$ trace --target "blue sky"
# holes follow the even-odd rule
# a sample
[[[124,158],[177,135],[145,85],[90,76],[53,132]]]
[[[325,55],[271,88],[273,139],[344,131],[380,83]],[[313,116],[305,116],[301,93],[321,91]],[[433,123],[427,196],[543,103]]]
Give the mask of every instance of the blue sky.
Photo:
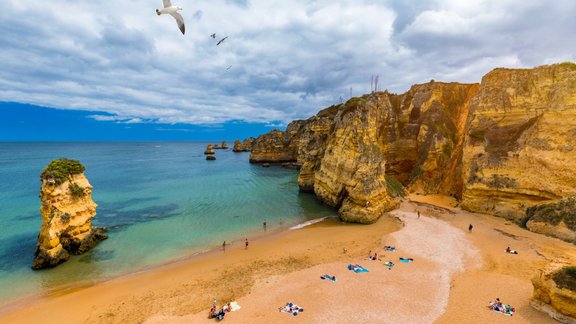
[[[576,60],[576,37],[570,37],[576,29],[576,1],[570,0],[418,0],[300,0],[282,1],[260,0],[172,0],[181,7],[187,34],[182,36],[171,16],[156,16],[155,9],[161,6],[161,0],[70,1],[62,0],[2,0],[0,7],[0,140],[175,140],[235,138],[258,135],[276,127],[281,128],[294,119],[308,118],[324,107],[370,91],[370,76],[379,75],[379,88],[404,93],[412,84],[435,81],[480,82],[482,76],[496,67],[527,67]],[[215,44],[224,35],[229,37],[221,46]],[[212,33],[217,33],[217,39],[209,38]]]

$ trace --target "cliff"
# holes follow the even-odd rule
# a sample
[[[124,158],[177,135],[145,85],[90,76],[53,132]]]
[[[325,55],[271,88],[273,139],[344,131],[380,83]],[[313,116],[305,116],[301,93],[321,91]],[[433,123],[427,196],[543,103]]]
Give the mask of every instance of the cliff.
[[[84,168],[78,161],[63,159],[53,161],[44,169],[41,176],[42,186],[40,191],[42,223],[32,268],[39,269],[53,267],[69,259],[70,254],[81,254],[92,248],[100,241],[108,237],[104,234],[105,229],[92,226],[91,220],[96,214],[96,205],[91,197],[92,187],[83,173]]]
[[[571,197],[551,203],[533,206],[527,209],[526,216],[523,221],[524,224],[530,231],[560,238],[566,241],[576,243],[576,197]]]
[[[489,213],[517,221],[524,218],[526,208],[544,202],[556,200],[575,193],[576,189],[576,141],[576,65],[568,63],[528,69],[496,69],[485,76],[482,80],[480,90],[471,103],[471,113],[463,155],[463,178],[465,183],[462,201],[462,207],[468,210]]]
[[[485,76],[480,84],[430,82],[413,86],[405,94],[374,93],[326,108],[311,118],[290,123],[285,132],[276,130],[255,139],[250,158],[250,162],[297,162],[301,167],[298,182],[301,191],[314,192],[321,201],[338,209],[342,220],[365,223],[373,222],[385,211],[393,208],[404,187],[413,192],[447,194],[461,200],[462,207],[468,210],[494,214],[521,222],[528,207],[561,199],[575,193],[576,188],[576,151],[574,147],[576,136],[576,64],[564,63],[530,69],[496,69]]]
[[[561,264],[551,264],[532,279],[534,290],[531,304],[534,308],[547,313],[553,318],[562,323],[572,324],[576,323],[576,267],[564,266]]]

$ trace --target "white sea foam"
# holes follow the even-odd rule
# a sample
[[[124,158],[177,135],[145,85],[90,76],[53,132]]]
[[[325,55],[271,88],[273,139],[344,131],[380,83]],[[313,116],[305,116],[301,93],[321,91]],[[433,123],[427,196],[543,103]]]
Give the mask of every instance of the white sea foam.
[[[307,226],[309,226],[325,220],[329,218],[334,218],[337,216],[326,216],[328,217],[324,217],[312,220],[290,227],[289,230],[295,230],[303,228]]]

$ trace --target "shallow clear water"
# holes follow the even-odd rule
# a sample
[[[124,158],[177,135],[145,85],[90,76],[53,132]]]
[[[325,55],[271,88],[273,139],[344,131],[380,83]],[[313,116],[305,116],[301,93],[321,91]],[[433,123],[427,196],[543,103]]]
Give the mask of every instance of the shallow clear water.
[[[267,220],[268,231],[281,230],[312,219],[334,215],[334,211],[321,205],[311,194],[298,194],[297,171],[274,167],[266,168],[248,163],[249,153],[234,153],[230,150],[216,150],[217,161],[206,161],[203,152],[208,143],[188,142],[184,143],[0,143],[0,288],[0,305],[25,295],[87,280],[98,280],[140,270],[202,252],[220,245],[224,239],[228,242],[262,234],[262,221]],[[81,256],[75,256],[55,269],[36,271],[30,269],[41,223],[39,193],[40,185],[39,174],[50,161],[62,157],[80,160],[86,167],[86,175],[93,186],[93,199],[99,206],[93,224],[110,228],[109,239],[102,242],[93,250]]]

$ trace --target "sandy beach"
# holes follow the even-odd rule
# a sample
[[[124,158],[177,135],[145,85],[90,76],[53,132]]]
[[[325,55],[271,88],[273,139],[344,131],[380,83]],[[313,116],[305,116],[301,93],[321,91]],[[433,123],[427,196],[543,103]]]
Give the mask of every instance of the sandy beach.
[[[453,207],[457,204],[448,197],[412,195],[399,209],[370,226],[344,224],[331,219],[306,227],[252,241],[247,250],[240,242],[224,251],[216,251],[191,259],[90,286],[63,291],[24,302],[0,310],[0,322],[9,323],[57,323],[208,323],[207,314],[215,296],[219,306],[235,299],[242,309],[227,314],[224,320],[234,323],[362,323],[366,322],[393,323],[487,323],[555,323],[548,316],[528,306],[533,289],[530,280],[547,261],[560,259],[576,264],[576,247],[566,242],[529,232],[503,219],[466,212]],[[512,318],[490,311],[485,306],[496,297],[516,307],[517,311]],[[277,309],[290,301],[304,308],[296,317]],[[355,273],[347,269],[347,265],[358,263],[370,272]],[[337,282],[319,279],[324,274],[336,275]],[[518,256],[503,253],[507,246],[519,251]],[[368,260],[369,251],[378,253],[379,261]],[[397,246],[396,252],[384,251],[384,245]],[[412,263],[399,263],[399,257],[415,259]],[[396,265],[390,270],[382,264],[390,260]],[[468,224],[474,224],[473,230],[468,233]]]

